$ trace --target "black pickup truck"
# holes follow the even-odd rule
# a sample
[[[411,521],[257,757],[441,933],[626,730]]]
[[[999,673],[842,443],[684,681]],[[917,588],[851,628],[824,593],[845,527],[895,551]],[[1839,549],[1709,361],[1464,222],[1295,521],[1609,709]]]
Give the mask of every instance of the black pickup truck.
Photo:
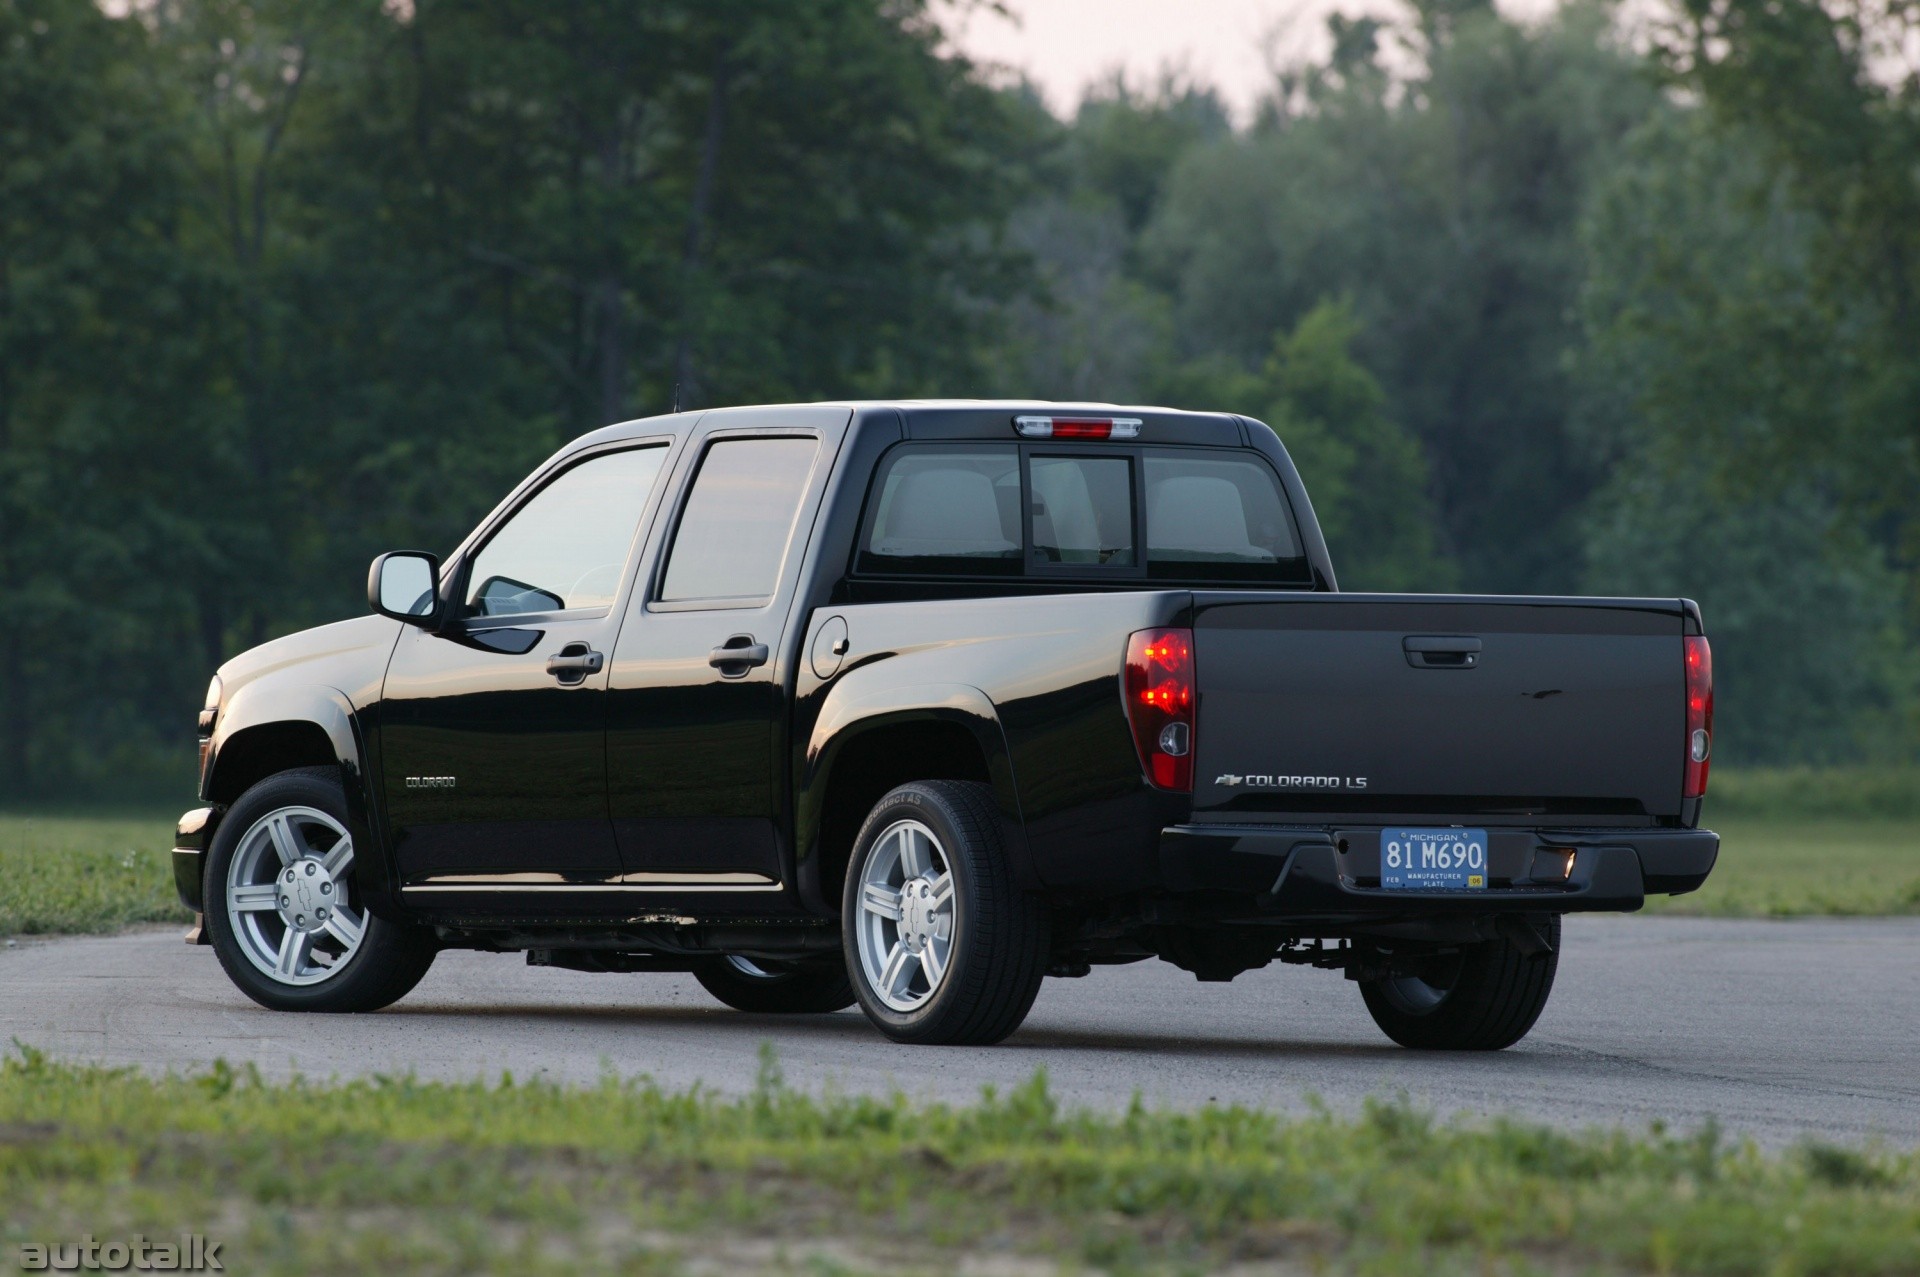
[[[1238,415],[1040,403],[868,402],[721,409],[640,420],[582,436],[525,479],[451,555],[388,553],[370,571],[372,615],[295,634],[240,655],[219,669],[200,715],[202,806],[181,820],[174,857],[178,890],[231,979],[260,1004],[284,1010],[369,1011],[405,995],[443,947],[525,953],[530,963],[595,972],[691,971],[723,1003],[757,1012],[830,1012],[858,1003],[882,1033],[906,1042],[992,1043],[1018,1028],[1044,979],[1157,956],[1214,982],[1278,961],[1344,971],[1387,1036],[1412,1048],[1499,1049],[1524,1036],[1549,997],[1565,912],[1636,910],[1647,894],[1693,891],[1713,867],[1719,839],[1698,827],[1712,732],[1710,658],[1697,607],[1688,600],[1342,594],[1302,481],[1272,430]]]

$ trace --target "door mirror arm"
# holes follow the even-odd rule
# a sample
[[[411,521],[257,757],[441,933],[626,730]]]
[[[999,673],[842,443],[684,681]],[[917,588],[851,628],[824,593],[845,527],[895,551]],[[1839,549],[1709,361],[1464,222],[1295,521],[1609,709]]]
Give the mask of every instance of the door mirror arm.
[[[440,597],[440,563],[437,556],[427,552],[399,551],[381,555],[372,562],[368,578],[368,596],[370,607],[378,614],[431,630],[438,629],[446,610]]]

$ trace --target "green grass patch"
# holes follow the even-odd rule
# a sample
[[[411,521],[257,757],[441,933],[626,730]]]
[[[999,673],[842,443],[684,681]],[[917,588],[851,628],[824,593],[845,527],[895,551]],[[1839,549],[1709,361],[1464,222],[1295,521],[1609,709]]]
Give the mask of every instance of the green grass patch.
[[[0,935],[111,932],[142,923],[191,920],[178,903],[171,876],[172,821],[164,818],[112,817],[0,813]]]
[[[191,1079],[59,1064],[24,1049],[0,1064],[0,1226],[12,1260],[21,1242],[202,1233],[221,1243],[228,1270],[272,1274],[339,1270],[448,1273],[675,1272],[692,1256],[733,1269],[953,1271],[964,1257],[1034,1257],[1069,1268],[1210,1271],[1231,1262],[1276,1261],[1295,1269],[1385,1274],[1627,1270],[1711,1274],[1902,1274],[1920,1271],[1920,1156],[1814,1145],[1771,1156],[1717,1133],[1565,1133],[1518,1121],[1442,1122],[1404,1102],[1373,1101],[1357,1119],[1321,1112],[1295,1119],[1235,1107],[1111,1114],[1062,1110],[1043,1079],[965,1107],[799,1093],[782,1085],[770,1053],[755,1092],[737,1099],[608,1077],[595,1087],[426,1083],[402,1078],[335,1084],[269,1084],[221,1066]]]
[[[1920,819],[1770,818],[1745,816],[1709,817],[1706,823],[1722,835],[1722,849],[1712,875],[1702,890],[1681,897],[1650,897],[1648,911],[1718,916],[1759,917],[1920,914]]]

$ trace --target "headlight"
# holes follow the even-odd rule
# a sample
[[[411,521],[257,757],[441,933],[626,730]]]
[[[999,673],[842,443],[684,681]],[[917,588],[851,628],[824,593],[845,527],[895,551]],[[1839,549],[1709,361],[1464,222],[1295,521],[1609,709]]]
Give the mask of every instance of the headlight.
[[[198,723],[200,736],[206,737],[212,734],[223,694],[222,680],[216,675],[210,681]]]
[[[211,754],[211,739],[217,719],[223,692],[222,680],[216,675],[210,681],[202,709],[198,717],[199,744],[198,749],[198,772],[201,790],[205,787],[207,769]]]

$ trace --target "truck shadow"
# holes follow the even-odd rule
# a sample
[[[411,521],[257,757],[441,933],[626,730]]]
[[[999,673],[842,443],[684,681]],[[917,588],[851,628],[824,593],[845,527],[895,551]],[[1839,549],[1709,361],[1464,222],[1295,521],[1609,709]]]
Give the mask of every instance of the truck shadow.
[[[515,1003],[457,1004],[427,1002],[394,1006],[378,1014],[422,1020],[521,1021],[555,1026],[697,1029],[718,1043],[743,1041],[754,1048],[770,1038],[790,1042],[840,1042],[912,1053],[952,1050],[1003,1055],[1078,1052],[1163,1058],[1305,1060],[1412,1060],[1410,1053],[1388,1042],[1340,1042],[1143,1032],[1136,1029],[1064,1028],[1029,1025],[995,1046],[952,1048],[902,1046],[886,1040],[855,1008],[831,1014],[790,1016],[745,1013],[718,1006],[640,1006],[611,1004],[566,1005]],[[1491,1060],[1497,1057],[1474,1052],[1476,1058]]]

